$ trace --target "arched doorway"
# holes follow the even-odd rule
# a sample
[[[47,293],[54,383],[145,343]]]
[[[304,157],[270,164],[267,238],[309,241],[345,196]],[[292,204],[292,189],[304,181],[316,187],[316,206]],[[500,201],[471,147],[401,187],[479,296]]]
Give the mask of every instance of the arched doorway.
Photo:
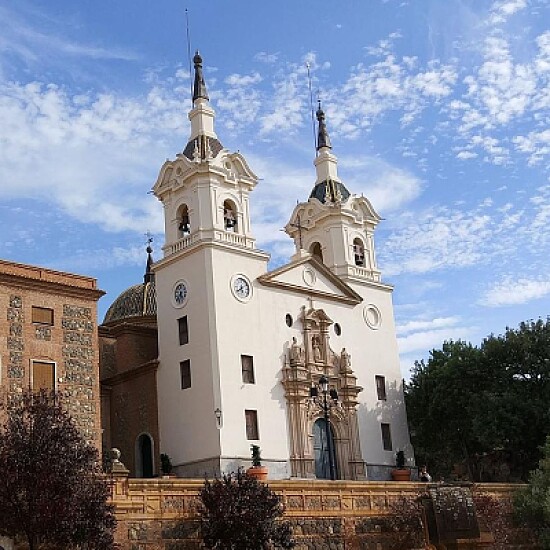
[[[139,436],[136,442],[136,477],[141,478],[152,478],[154,474],[153,455],[153,442],[150,435],[144,433]]]
[[[329,450],[329,446],[327,438],[326,422],[324,418],[319,418],[313,425],[314,450],[315,470],[315,474],[318,479],[331,479],[330,473]],[[333,428],[329,423],[329,432],[331,440],[330,446],[335,475],[335,479],[339,479],[335,448],[335,442]]]

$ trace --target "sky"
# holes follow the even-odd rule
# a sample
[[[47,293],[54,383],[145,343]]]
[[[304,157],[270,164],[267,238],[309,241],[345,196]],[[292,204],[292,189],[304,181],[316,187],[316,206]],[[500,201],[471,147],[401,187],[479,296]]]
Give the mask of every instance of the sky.
[[[200,49],[219,138],[227,149],[240,151],[261,179],[251,197],[252,223],[258,246],[271,254],[271,269],[284,264],[293,253],[293,241],[282,231],[297,201],[306,201],[315,180],[308,69],[314,98],[322,101],[340,176],[351,193],[364,194],[382,217],[374,239],[383,281],[394,285],[394,302],[403,376],[420,359],[449,339],[480,343],[484,337],[550,313],[550,0],[345,0],[335,1],[179,0],[0,0],[0,218],[4,259],[90,275],[107,294],[99,302],[99,319],[121,291],[143,279],[147,231],[153,235],[156,259],[160,258],[163,241],[163,208],[150,192],[163,162],[181,152],[189,137],[190,83],[186,36],[186,9],[192,50]]]

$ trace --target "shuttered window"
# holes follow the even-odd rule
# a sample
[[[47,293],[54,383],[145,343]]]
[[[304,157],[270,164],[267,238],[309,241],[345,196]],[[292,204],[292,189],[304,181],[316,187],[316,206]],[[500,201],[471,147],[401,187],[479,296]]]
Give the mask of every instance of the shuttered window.
[[[53,309],[34,306],[32,306],[32,323],[48,325],[52,326],[54,323],[54,313]]]
[[[375,376],[376,387],[378,400],[385,400],[387,399],[386,390],[386,384],[385,377],[383,376],[379,375]]]
[[[50,362],[34,361],[32,363],[32,383],[33,391],[45,390],[49,392],[55,390],[55,364]]]
[[[248,384],[255,384],[253,357],[246,355],[241,355],[242,379],[243,383]]]
[[[190,360],[186,360],[180,363],[181,385],[181,389],[186,389],[191,387],[191,377],[190,364]]]
[[[259,440],[258,420],[257,415],[257,410],[245,410],[246,435],[248,440]]]
[[[387,451],[392,451],[392,444],[390,424],[384,423],[382,423],[381,426],[382,441],[383,445],[383,449]]]

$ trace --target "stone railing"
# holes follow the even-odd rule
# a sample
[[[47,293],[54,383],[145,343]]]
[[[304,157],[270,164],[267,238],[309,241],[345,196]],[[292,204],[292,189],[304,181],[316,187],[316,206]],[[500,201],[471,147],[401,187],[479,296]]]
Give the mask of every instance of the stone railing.
[[[408,482],[365,482],[306,480],[269,481],[269,487],[280,495],[285,506],[285,517],[291,522],[298,550],[321,548],[385,548],[389,538],[384,526],[392,503],[403,497],[416,497],[427,490],[427,484]],[[115,506],[118,523],[116,535],[116,540],[122,550],[153,547],[161,549],[200,548],[200,542],[196,510],[199,492],[203,485],[203,480],[165,478],[151,479],[128,479],[127,473],[113,473],[112,501]],[[501,484],[482,484],[473,487],[473,492],[488,494],[499,500],[509,500],[517,486]],[[489,533],[485,533],[484,542],[470,548],[485,548],[493,540]]]

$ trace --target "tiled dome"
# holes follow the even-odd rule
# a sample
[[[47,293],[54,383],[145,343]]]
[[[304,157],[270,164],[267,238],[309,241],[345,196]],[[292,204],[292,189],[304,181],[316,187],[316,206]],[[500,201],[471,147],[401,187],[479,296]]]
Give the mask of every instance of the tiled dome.
[[[144,283],[135,285],[122,292],[109,308],[106,314],[103,322],[104,324],[125,319],[148,316],[155,316],[157,312],[156,297],[156,289],[154,280]]]

